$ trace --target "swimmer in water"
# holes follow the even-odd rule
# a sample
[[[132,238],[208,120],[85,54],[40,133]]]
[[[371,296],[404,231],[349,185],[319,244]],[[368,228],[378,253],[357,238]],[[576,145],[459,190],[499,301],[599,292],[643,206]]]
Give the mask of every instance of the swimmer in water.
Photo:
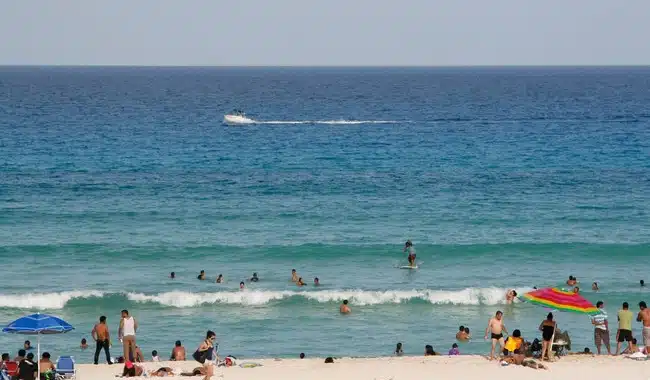
[[[296,269],[292,269],[292,272],[291,281],[295,283],[296,282],[298,281],[299,277],[296,271]]]
[[[240,282],[240,290],[244,290],[245,288],[245,284],[242,280],[242,282]]]
[[[296,285],[302,287],[300,286],[304,286],[306,285],[303,281],[302,277],[300,277],[296,283]]]
[[[216,283],[220,283],[224,282],[223,275],[221,274],[220,273],[216,279]]]
[[[597,282],[593,282],[592,286],[592,290],[594,291],[598,291],[599,289]]]
[[[315,277],[314,280],[314,286],[319,286],[320,284],[319,278],[317,277]]]
[[[348,300],[344,300],[342,304],[340,306],[340,313],[343,314],[347,314],[351,312],[351,310],[348,305]]]
[[[409,253],[408,258],[409,266],[414,267],[415,267],[416,253],[412,243],[409,239],[405,244],[405,246],[403,250],[404,253],[408,250]]]
[[[259,280],[259,278],[256,272],[255,272],[250,280],[250,282],[258,282]]]
[[[171,272],[170,274],[170,278],[173,279],[175,279],[175,272]]]
[[[198,274],[197,279],[201,280],[205,280],[205,271],[203,270],[201,270],[199,276]]]
[[[506,301],[508,304],[512,303],[517,296],[517,292],[513,289],[512,289],[508,291],[506,295]]]

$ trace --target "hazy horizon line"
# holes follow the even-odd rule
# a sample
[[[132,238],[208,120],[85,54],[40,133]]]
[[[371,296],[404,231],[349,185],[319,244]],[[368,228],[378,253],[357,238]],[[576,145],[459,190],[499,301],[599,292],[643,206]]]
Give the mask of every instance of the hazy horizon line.
[[[171,64],[153,65],[123,64],[0,64],[0,68],[335,68],[439,68],[443,69],[448,68],[650,68],[650,63],[648,64],[572,64],[550,65],[517,64],[489,65],[478,64],[474,65],[213,65],[191,64],[175,65]]]

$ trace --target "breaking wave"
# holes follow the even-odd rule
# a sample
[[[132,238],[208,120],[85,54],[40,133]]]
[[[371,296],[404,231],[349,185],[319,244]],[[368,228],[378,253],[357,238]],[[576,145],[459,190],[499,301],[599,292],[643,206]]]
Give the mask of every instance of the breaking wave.
[[[354,290],[290,291],[256,290],[207,292],[170,291],[155,294],[135,293],[108,293],[94,290],[86,291],[74,291],[50,293],[33,293],[6,295],[0,293],[0,308],[47,310],[86,305],[90,306],[119,299],[120,304],[127,302],[156,304],[163,307],[186,308],[220,304],[249,306],[264,305],[276,302],[301,302],[338,303],[345,299],[354,305],[384,305],[414,302],[421,302],[433,305],[496,305],[504,303],[506,288],[467,288],[460,290],[388,290],[384,291]]]

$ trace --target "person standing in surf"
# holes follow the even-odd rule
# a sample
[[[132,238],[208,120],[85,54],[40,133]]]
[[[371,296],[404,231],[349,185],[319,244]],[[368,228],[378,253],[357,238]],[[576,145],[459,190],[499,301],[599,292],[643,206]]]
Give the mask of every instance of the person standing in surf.
[[[403,252],[407,252],[408,249],[408,258],[409,266],[411,267],[415,267],[416,265],[415,261],[416,259],[416,253],[412,243],[409,239],[405,244],[405,246],[403,250]]]

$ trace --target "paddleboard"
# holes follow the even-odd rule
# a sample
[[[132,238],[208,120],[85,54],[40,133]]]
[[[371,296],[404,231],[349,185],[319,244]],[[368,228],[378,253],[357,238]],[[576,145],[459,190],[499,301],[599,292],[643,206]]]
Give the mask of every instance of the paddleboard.
[[[418,268],[417,264],[416,266],[400,266],[399,269],[418,269]]]

